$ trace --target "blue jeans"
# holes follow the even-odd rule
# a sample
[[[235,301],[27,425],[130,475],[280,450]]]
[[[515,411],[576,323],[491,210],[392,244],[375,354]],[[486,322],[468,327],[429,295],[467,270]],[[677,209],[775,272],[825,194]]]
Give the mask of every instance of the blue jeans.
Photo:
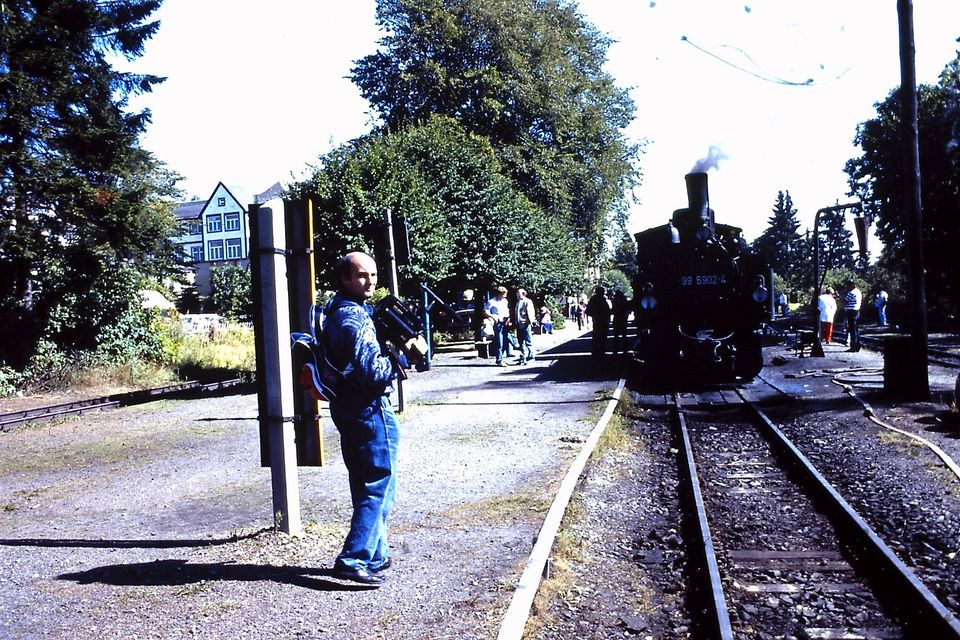
[[[509,336],[507,335],[508,329],[503,321],[494,323],[494,346],[496,350],[496,361],[498,364],[502,362],[508,351],[508,346]]]
[[[517,335],[519,343],[519,357],[520,361],[532,360],[534,357],[534,353],[532,347],[532,337],[531,324],[529,323],[517,325]]]
[[[859,349],[861,346],[859,328],[859,310],[845,310],[846,314],[846,323],[848,331],[848,344],[851,349]]]
[[[376,571],[389,556],[387,537],[387,519],[395,498],[398,443],[399,434],[397,422],[387,395],[366,401],[350,397],[339,399],[330,405],[331,416],[340,434],[343,459],[348,472],[353,511],[349,530],[342,549],[336,560],[336,566],[351,569],[367,568]]]

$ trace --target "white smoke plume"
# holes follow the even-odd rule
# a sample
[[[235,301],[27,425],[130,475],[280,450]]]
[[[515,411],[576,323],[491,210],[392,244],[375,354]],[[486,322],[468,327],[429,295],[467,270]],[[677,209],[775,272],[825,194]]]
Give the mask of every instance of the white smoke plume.
[[[717,145],[711,145],[706,156],[696,161],[690,172],[707,172],[710,168],[719,169],[719,162],[730,157]]]

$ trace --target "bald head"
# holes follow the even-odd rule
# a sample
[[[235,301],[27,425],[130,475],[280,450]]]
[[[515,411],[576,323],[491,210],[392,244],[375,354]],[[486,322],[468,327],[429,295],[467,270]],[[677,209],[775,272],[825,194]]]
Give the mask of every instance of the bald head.
[[[377,285],[377,266],[375,260],[370,256],[361,252],[351,252],[342,257],[338,262],[335,268],[335,273],[341,293],[359,302],[363,302],[371,297]]]

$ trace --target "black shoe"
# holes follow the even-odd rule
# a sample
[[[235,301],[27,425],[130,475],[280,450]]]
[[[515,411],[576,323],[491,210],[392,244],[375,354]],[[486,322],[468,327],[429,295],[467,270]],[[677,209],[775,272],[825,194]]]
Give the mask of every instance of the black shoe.
[[[384,561],[379,567],[375,568],[368,569],[368,572],[374,574],[378,574],[392,567],[392,557],[387,557]]]
[[[379,587],[384,582],[385,578],[383,575],[379,575],[364,568],[359,568],[353,569],[345,567],[335,567],[332,573],[333,578],[360,583],[375,587]]]

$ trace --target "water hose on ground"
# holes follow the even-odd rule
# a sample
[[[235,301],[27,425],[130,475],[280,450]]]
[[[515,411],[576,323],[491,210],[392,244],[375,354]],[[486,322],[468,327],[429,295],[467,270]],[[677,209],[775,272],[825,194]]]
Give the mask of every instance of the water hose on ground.
[[[864,409],[864,414],[869,420],[882,427],[891,430],[920,442],[926,446],[937,455],[958,479],[960,479],[960,467],[950,456],[934,443],[918,435],[894,426],[878,418],[873,408],[856,394],[851,385],[845,383],[838,378],[834,378],[832,382],[843,388],[845,393],[849,395],[862,405]]]

